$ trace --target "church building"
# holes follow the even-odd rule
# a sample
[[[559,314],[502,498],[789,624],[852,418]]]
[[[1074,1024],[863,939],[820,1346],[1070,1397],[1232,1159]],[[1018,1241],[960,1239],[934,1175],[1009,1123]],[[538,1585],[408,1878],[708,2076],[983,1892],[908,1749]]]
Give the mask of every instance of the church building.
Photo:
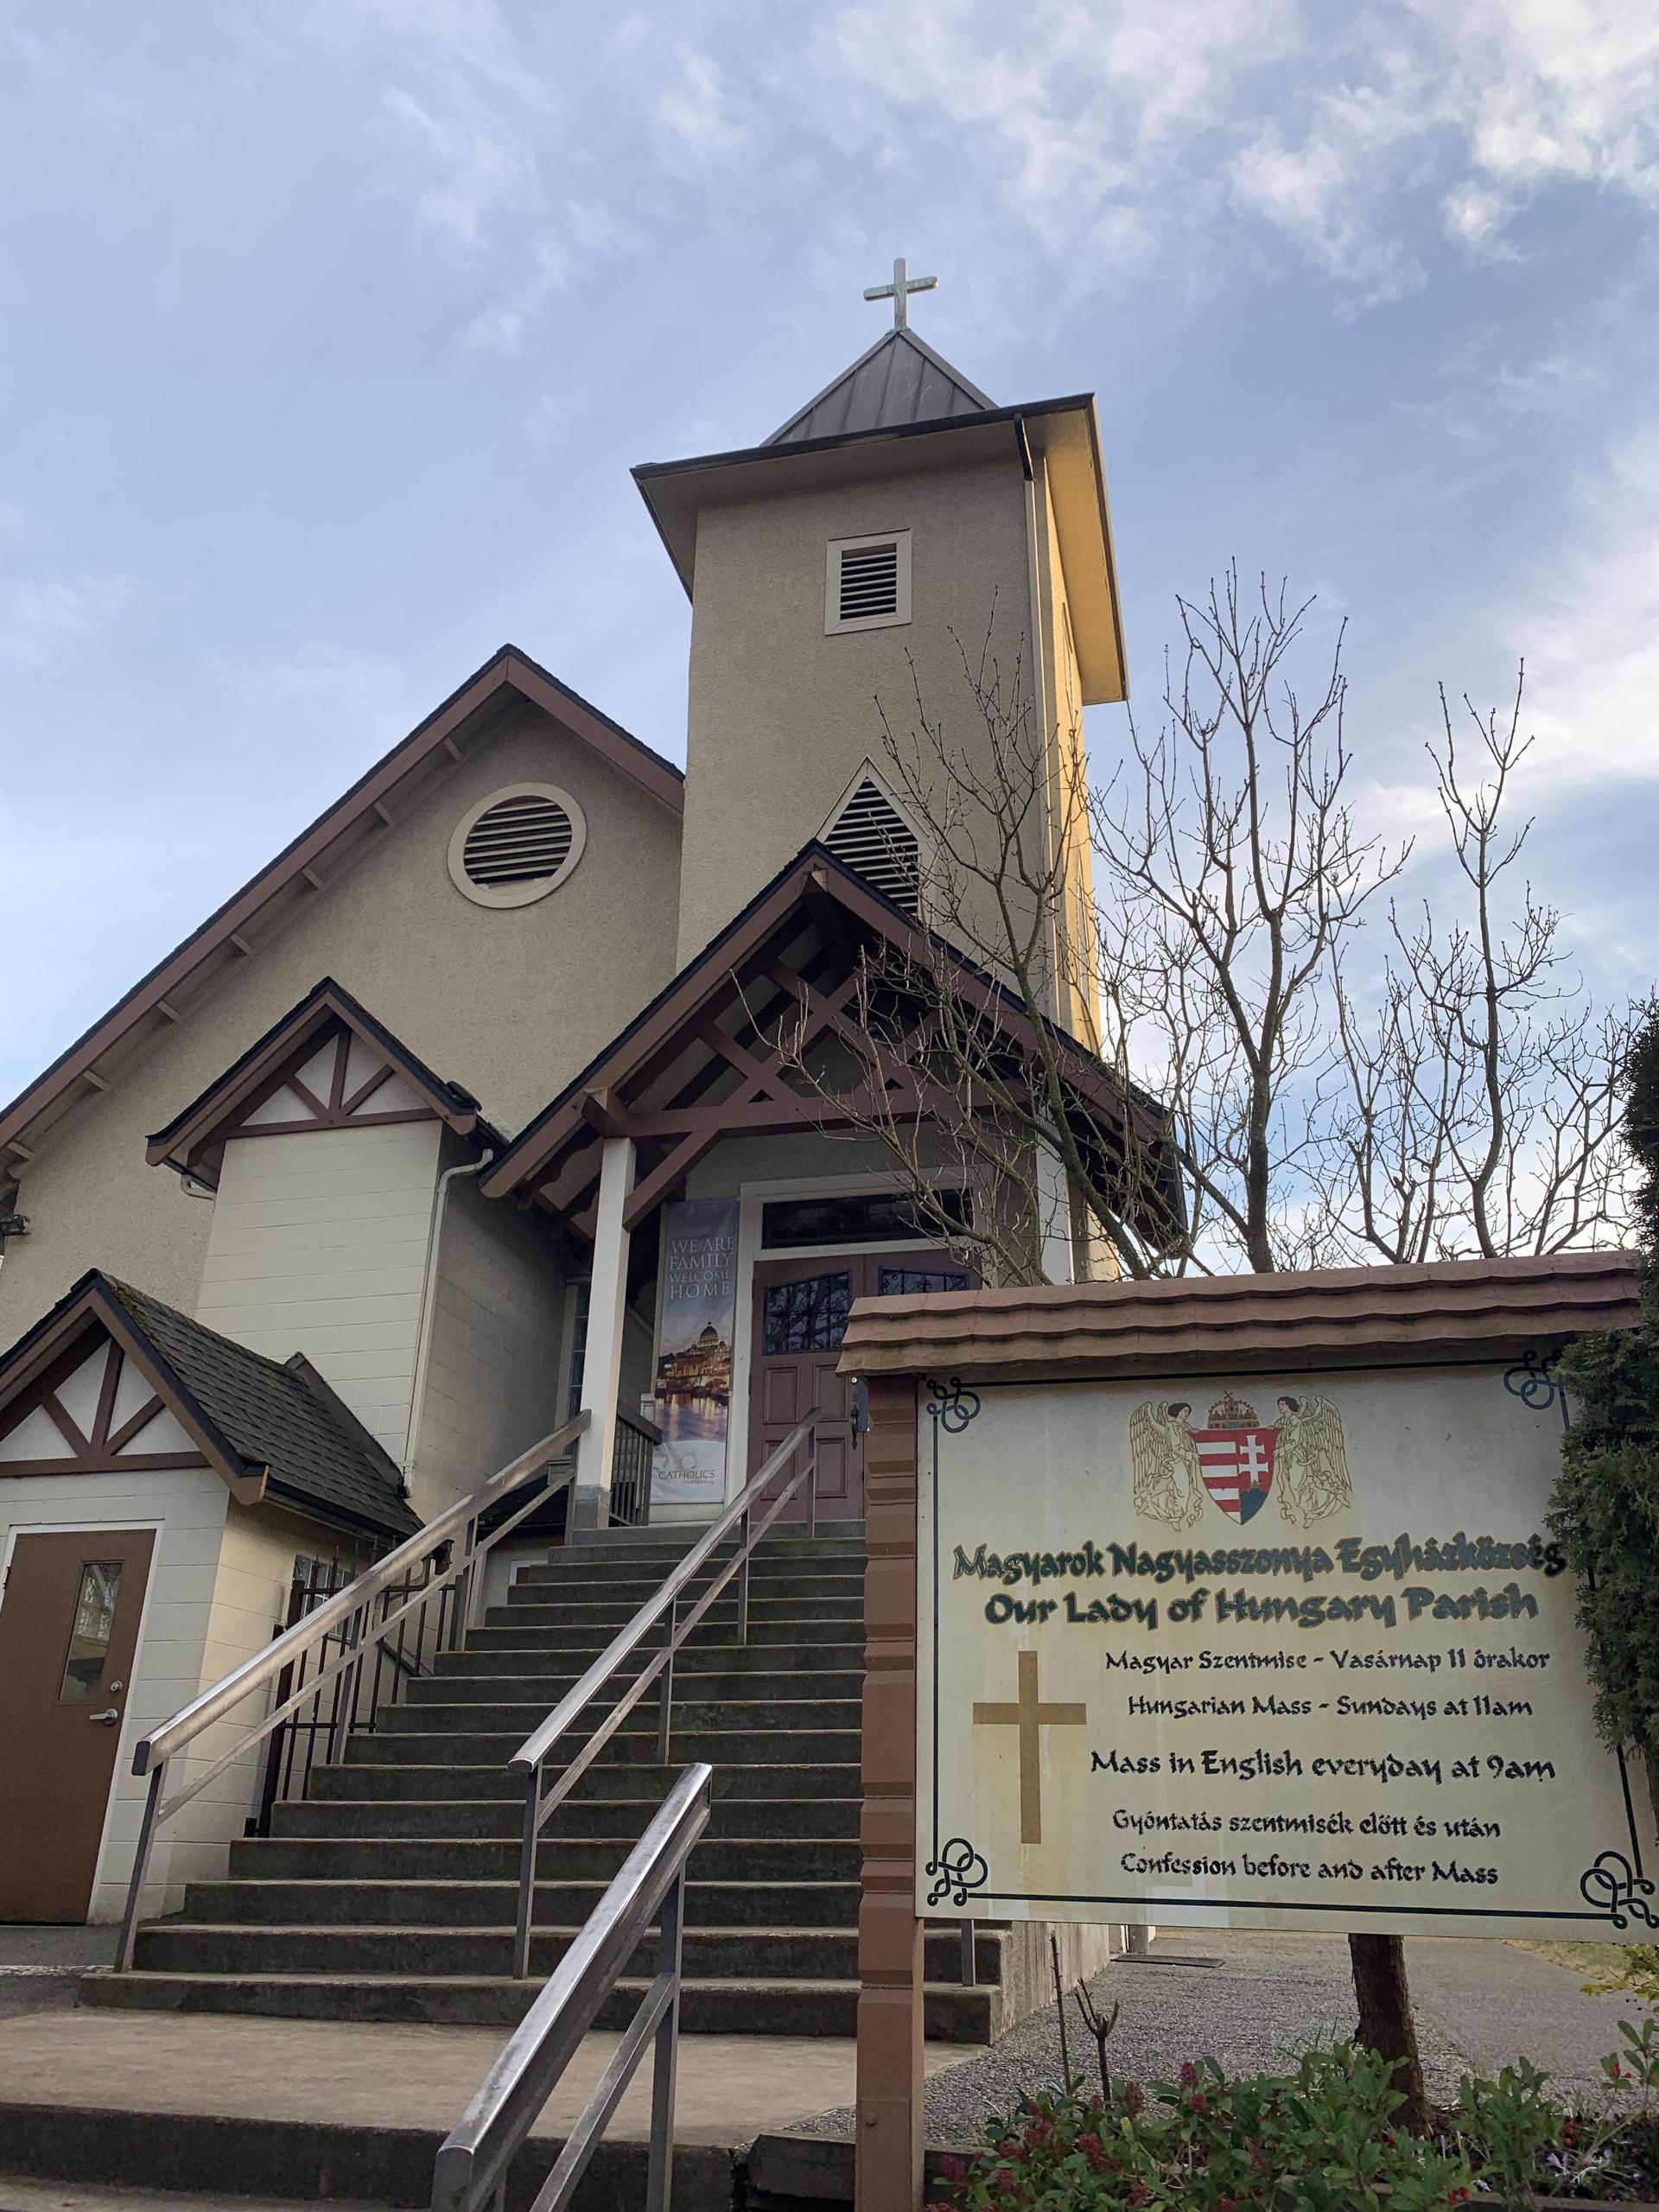
[[[889,772],[881,718],[961,696],[963,643],[988,643],[1054,751],[1057,782],[1081,756],[1083,706],[1125,696],[1118,592],[1093,396],[997,404],[910,328],[900,264],[891,331],[769,435],[742,449],[635,467],[639,493],[692,606],[684,772],[515,645],[505,645],[0,1113],[0,1920],[67,1922],[120,1916],[145,1788],[130,1770],[137,1741],[267,1643],[298,1605],[336,1586],[584,1408],[569,1513],[492,1555],[492,1603],[554,1541],[708,1521],[816,1403],[819,1528],[855,1539],[863,1516],[861,1423],[835,1362],[852,1301],[898,1290],[969,1288],[974,1268],[919,1224],[881,1141],[800,1076],[781,1039],[828,1043],[886,1082],[849,1013],[859,963],[884,950],[957,968],[1016,1039],[1041,1024],[1096,1117],[1124,1110],[1094,1046],[1094,1010],[1075,982],[1027,1007],[936,929],[926,899],[928,829]],[[146,1911],[172,1909],[260,1827],[258,1761],[219,1773],[156,1846]],[[1066,1217],[1046,1248],[1056,1279],[1105,1266]],[[968,1230],[976,1197],[938,1143],[942,1197]],[[920,1085],[908,1109],[925,1132],[938,1107]],[[1077,905],[1088,912],[1087,850],[1075,855]]]

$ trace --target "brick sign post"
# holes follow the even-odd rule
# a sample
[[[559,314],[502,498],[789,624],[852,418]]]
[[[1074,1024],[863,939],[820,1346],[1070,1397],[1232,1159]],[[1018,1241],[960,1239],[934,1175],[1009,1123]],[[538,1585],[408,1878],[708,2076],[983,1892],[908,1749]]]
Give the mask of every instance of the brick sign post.
[[[1637,1322],[1637,1278],[1625,1255],[1601,1255],[1166,1283],[1084,1285],[866,1300],[854,1309],[841,1367],[870,1386],[856,2170],[858,2212],[915,2212],[922,2199],[923,1916],[959,1919],[1626,1940],[1659,1923],[1652,1815],[1634,1763],[1597,1741],[1572,1583],[1544,1522],[1567,1407],[1551,1362],[1576,1334]]]

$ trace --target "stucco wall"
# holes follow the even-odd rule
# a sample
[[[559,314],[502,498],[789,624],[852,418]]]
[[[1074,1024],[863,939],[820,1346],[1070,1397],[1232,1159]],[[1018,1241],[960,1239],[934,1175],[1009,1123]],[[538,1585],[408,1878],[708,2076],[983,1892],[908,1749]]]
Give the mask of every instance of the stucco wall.
[[[459,1177],[449,1185],[444,1208],[422,1407],[415,1434],[411,1486],[416,1510],[429,1519],[559,1424],[565,1279],[558,1236],[543,1215],[482,1199],[470,1178]]]
[[[206,1622],[198,1688],[205,1691],[268,1644],[285,1615],[296,1555],[344,1560],[355,1571],[369,1559],[362,1541],[296,1514],[264,1505],[249,1510],[229,1499]],[[226,1872],[229,1844],[244,1834],[245,1820],[257,1808],[265,1767],[266,1744],[254,1745],[217,1777],[175,1817],[165,1859],[154,1870],[165,1877],[165,1899],[154,1884],[146,1910],[175,1910],[181,1904],[184,1881],[221,1878]],[[235,1716],[203,1733],[191,1751],[187,1776],[197,1774],[244,1737],[271,1708],[264,1693],[251,1697]],[[130,1872],[130,1851],[120,1881],[101,1885],[93,1917],[118,1915]]]
[[[705,507],[699,520],[690,667],[686,828],[678,940],[682,966],[819,830],[864,758],[884,761],[879,699],[901,737],[915,726],[917,687],[931,715],[944,717],[954,739],[982,757],[984,736],[963,676],[962,651],[976,658],[988,632],[1008,671],[1031,626],[1031,578],[1023,475],[1012,452],[1007,461]],[[826,636],[824,618],[827,544],[834,538],[901,528],[912,531],[912,619],[909,625]]]
[[[277,1360],[303,1351],[400,1466],[406,1449],[441,1127],[428,1122],[236,1139],[226,1145],[196,1309],[199,1320]]]
[[[680,825],[664,808],[528,704],[477,753],[428,786],[355,860],[102,1096],[91,1097],[55,1127],[22,1175],[21,1203],[32,1234],[10,1248],[0,1274],[0,1343],[9,1343],[90,1266],[96,1264],[193,1311],[209,1231],[207,1205],[185,1197],[171,1171],[145,1166],[144,1143],[324,976],[331,974],[438,1072],[467,1086],[509,1134],[519,1128],[666,981],[673,967]],[[576,871],[548,898],[517,910],[481,909],[456,892],[446,868],[448,838],[466,807],[505,784],[546,779],[572,791],[587,815],[588,844]]]

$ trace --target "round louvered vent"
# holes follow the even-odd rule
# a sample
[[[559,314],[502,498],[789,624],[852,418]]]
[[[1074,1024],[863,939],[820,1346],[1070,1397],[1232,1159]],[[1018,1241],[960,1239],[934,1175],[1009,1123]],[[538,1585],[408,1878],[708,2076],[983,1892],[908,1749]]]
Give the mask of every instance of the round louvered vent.
[[[527,905],[557,888],[579,861],[585,840],[585,821],[579,805],[569,793],[551,785],[524,783],[495,791],[470,809],[456,827],[448,849],[449,872],[457,887],[474,902],[495,908]]]

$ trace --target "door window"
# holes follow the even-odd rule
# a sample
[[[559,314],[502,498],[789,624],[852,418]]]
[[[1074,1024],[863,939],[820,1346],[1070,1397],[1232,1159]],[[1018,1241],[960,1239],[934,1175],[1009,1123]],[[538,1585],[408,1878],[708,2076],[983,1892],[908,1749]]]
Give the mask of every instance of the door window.
[[[852,1301],[852,1274],[842,1270],[768,1287],[765,1294],[763,1334],[764,1352],[767,1356],[823,1352],[838,1349],[844,1335]]]
[[[99,1695],[105,1668],[113,1633],[122,1572],[121,1562],[86,1562],[83,1567],[60,1692],[60,1702],[89,1702]]]
[[[945,1269],[909,1268],[883,1266],[878,1271],[878,1295],[917,1294],[969,1290],[972,1286],[968,1273]]]

